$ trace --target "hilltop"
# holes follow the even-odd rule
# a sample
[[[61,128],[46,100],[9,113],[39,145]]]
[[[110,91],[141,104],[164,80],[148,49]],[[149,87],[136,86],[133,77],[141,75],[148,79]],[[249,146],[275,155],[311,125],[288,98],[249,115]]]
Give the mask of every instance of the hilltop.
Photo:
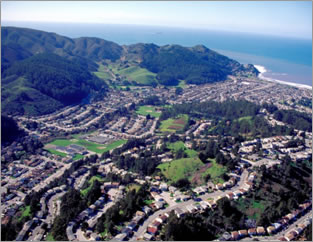
[[[217,82],[226,80],[228,75],[234,75],[257,76],[258,72],[252,65],[243,65],[202,45],[191,47],[184,47],[177,45],[158,46],[154,44],[145,44],[141,43],[127,46],[121,46],[113,42],[98,38],[86,37],[72,39],[53,33],[30,29],[13,27],[3,27],[1,31],[2,37],[2,100],[3,104],[2,111],[9,114],[27,114],[38,115],[53,112],[65,106],[78,103],[88,96],[103,95],[108,87],[118,88],[122,86],[137,85],[155,86],[159,85],[166,86],[181,86],[187,84],[201,84]]]

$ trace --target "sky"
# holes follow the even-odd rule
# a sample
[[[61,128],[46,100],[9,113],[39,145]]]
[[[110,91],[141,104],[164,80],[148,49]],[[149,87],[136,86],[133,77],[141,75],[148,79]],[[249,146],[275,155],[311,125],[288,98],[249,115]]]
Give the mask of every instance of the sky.
[[[312,39],[312,1],[261,1],[257,2],[251,1],[195,1],[191,2],[179,1],[164,2],[159,1],[145,2],[139,1],[63,1],[1,1],[1,22],[11,21],[24,22],[22,21],[38,22],[56,22],[122,24],[129,24],[159,26],[194,28],[213,30],[233,31],[283,36]]]

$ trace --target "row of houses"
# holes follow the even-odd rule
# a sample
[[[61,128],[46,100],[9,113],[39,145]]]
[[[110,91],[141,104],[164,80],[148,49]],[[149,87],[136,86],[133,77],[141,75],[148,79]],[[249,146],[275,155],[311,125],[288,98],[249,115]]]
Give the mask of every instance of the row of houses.
[[[130,237],[133,234],[135,229],[138,228],[139,224],[142,222],[145,216],[145,213],[141,211],[137,211],[132,219],[127,225],[122,228],[121,233],[118,234],[113,238],[114,240],[123,241]]]
[[[73,228],[79,223],[84,220],[85,220],[94,215],[97,209],[102,207],[106,201],[105,195],[103,195],[93,204],[88,207],[88,208],[84,210],[76,217],[74,221],[71,221],[68,225],[66,229],[66,233],[69,240],[70,241],[76,240],[76,237],[73,231]]]
[[[306,202],[308,203],[301,204],[298,209],[288,214],[280,219],[280,220],[265,228],[261,226],[255,228],[245,229],[237,231],[232,231],[230,234],[226,232],[223,235],[219,240],[221,241],[226,240],[237,240],[250,236],[258,236],[273,235],[285,228],[290,224],[294,222],[295,220],[301,216],[311,208],[311,202]],[[281,240],[286,241],[290,241],[296,238],[303,230],[306,226],[304,225],[300,225],[296,228],[294,232],[292,231],[285,236],[278,239]]]

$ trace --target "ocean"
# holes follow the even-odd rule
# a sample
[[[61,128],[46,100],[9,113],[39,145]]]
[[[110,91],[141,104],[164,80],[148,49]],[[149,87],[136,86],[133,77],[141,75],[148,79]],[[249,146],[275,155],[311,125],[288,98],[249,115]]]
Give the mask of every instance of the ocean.
[[[139,43],[153,43],[158,45],[175,44],[190,47],[200,44],[238,61],[243,64],[247,63],[264,66],[267,72],[263,73],[263,76],[278,80],[312,86],[312,40],[299,39],[295,38],[281,37],[242,33],[193,29],[148,26],[105,24],[88,24],[66,23],[46,23],[24,22],[2,22],[2,26],[11,26],[32,28],[55,33],[73,38],[84,37],[98,37],[124,45]]]

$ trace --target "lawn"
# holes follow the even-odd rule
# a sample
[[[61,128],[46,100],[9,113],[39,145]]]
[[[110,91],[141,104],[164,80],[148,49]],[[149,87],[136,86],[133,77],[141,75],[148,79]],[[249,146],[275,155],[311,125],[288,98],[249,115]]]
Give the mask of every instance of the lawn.
[[[71,144],[75,144],[80,145],[86,148],[87,150],[92,151],[96,153],[101,154],[104,152],[111,150],[127,142],[127,140],[118,140],[108,145],[103,145],[95,143],[80,139],[68,140],[62,139],[58,139],[48,144],[50,144],[58,146],[67,146]],[[65,156],[61,154],[63,152],[59,152],[57,151],[54,153],[58,152],[58,154],[58,155]],[[77,157],[76,159],[81,159]],[[48,150],[51,152],[51,149]]]
[[[148,114],[153,117],[157,117],[156,118],[160,117],[161,113],[160,112],[156,112],[154,107],[150,106],[140,106],[137,110],[136,112],[137,114],[147,116]]]
[[[98,180],[100,182],[104,182],[104,179],[102,177],[98,176],[92,176],[88,182],[89,186],[86,188],[82,190],[81,189],[81,194],[84,196],[86,196],[89,191],[92,187],[95,180]]]
[[[203,164],[199,158],[182,158],[184,159],[179,159],[171,161],[172,162],[160,164],[157,168],[159,168],[164,176],[171,182],[175,182],[180,179],[185,178],[190,179]]]
[[[168,148],[173,151],[176,152],[180,149],[183,149],[190,159],[191,158],[197,156],[197,152],[196,151],[185,147],[184,143],[182,141],[178,141],[174,143],[169,143],[167,144],[167,148]]]
[[[118,71],[119,74],[125,76],[131,80],[129,81],[134,81],[140,84],[149,85],[153,84],[151,83],[156,83],[156,79],[155,78],[156,74],[151,72],[144,68],[141,68],[137,66],[131,66],[129,67]]]
[[[165,120],[161,122],[160,131],[163,132],[168,132],[172,133],[174,132],[183,130],[188,121],[188,115],[185,114],[175,119],[170,118],[170,119]]]
[[[203,173],[203,177],[209,174],[211,177],[211,181],[215,184],[219,183],[223,183],[224,181],[220,176],[227,172],[227,168],[217,163],[215,159],[210,159],[212,165]]]
[[[26,207],[21,208],[22,214],[20,218],[17,220],[21,221],[23,218],[31,215],[30,210],[30,206],[26,206]]]

